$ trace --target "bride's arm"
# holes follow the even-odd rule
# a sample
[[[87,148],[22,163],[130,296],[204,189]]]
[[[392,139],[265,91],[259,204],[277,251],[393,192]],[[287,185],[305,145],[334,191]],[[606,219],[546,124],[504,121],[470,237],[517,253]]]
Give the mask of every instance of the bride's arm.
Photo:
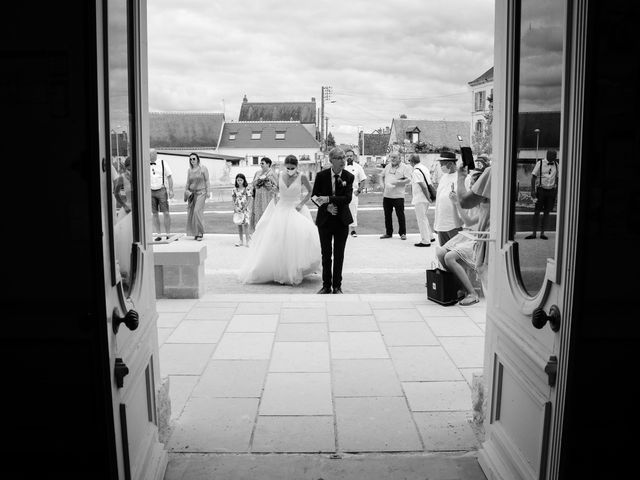
[[[296,210],[300,210],[308,201],[311,198],[312,194],[312,190],[310,182],[306,176],[306,175],[300,173],[301,177],[301,181],[305,188],[307,192],[306,194],[301,201],[296,207]]]

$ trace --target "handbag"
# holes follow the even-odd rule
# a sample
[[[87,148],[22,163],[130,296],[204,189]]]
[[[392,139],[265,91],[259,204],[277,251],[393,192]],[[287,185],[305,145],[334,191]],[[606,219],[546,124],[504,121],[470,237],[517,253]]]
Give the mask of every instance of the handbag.
[[[451,272],[438,268],[426,269],[426,276],[427,298],[441,305],[448,306],[457,303],[460,298],[458,292],[462,287],[456,276]]]
[[[245,216],[244,213],[240,212],[234,212],[233,217],[233,223],[237,225],[241,225],[244,224],[245,220]]]
[[[424,177],[428,193],[428,198],[427,198],[430,202],[434,202],[436,200],[437,192],[435,188],[428,182],[424,173],[421,169],[417,168],[423,176]]]
[[[184,194],[184,202],[188,202],[192,194],[193,193],[188,190],[189,189],[185,189]]]

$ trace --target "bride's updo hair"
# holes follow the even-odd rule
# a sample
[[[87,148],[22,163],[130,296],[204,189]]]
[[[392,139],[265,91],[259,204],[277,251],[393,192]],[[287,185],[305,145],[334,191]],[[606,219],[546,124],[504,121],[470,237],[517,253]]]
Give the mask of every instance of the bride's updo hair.
[[[291,154],[286,157],[284,161],[284,164],[288,164],[298,166],[298,160],[296,156]]]

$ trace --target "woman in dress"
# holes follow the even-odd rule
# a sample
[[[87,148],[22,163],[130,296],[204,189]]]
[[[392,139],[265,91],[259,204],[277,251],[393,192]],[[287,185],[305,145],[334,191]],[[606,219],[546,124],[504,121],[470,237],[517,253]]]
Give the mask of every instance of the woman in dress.
[[[250,224],[252,231],[255,231],[257,225],[269,203],[274,198],[277,187],[277,181],[271,167],[273,162],[267,156],[261,159],[260,165],[261,169],[255,175],[252,183],[253,191],[253,199],[250,217]]]
[[[250,192],[248,188],[246,178],[244,174],[240,173],[236,175],[235,182],[235,186],[232,192],[232,199],[234,206],[233,222],[238,226],[239,242],[234,245],[236,246],[240,246],[244,245],[249,246],[250,235],[249,234],[249,220]],[[243,233],[245,241],[243,241]]]
[[[205,166],[200,164],[200,159],[197,153],[190,153],[189,158],[190,166],[188,170],[184,196],[184,198],[187,203],[187,234],[194,236],[195,240],[201,241],[204,233],[204,211],[205,201],[209,194],[209,173]]]
[[[319,271],[321,260],[320,242],[318,232],[306,204],[311,195],[312,188],[307,177],[298,171],[298,159],[293,155],[288,155],[284,162],[285,169],[277,176],[278,197],[269,203],[253,235],[252,246],[240,270],[239,278],[242,283],[259,283],[276,282],[282,284],[296,285],[302,282],[305,275]],[[301,199],[303,185],[307,193]]]

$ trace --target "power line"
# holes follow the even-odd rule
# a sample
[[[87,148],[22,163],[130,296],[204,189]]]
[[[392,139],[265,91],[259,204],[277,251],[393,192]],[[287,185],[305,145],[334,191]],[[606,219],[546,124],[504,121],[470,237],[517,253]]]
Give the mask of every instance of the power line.
[[[380,98],[392,100],[425,100],[448,97],[464,95],[468,95],[470,92],[467,91],[434,96],[414,97],[398,97],[381,95],[377,94],[375,95],[352,92],[346,91],[341,91],[344,93],[333,93],[333,95],[338,96],[363,97],[361,98]]]

